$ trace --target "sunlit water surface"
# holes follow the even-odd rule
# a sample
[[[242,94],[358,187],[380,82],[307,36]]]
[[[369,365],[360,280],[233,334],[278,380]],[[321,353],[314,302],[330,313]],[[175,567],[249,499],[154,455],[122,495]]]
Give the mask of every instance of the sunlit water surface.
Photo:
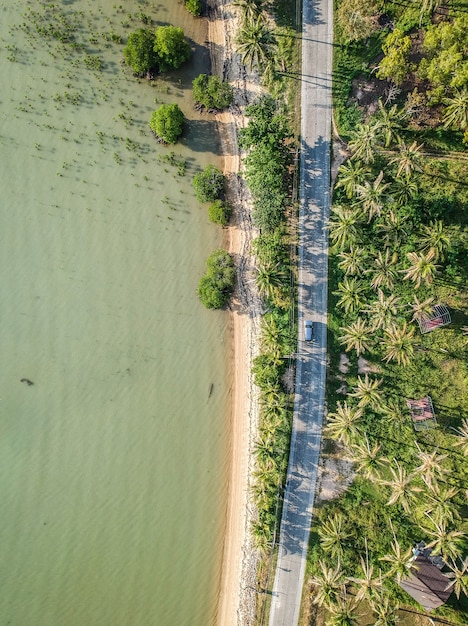
[[[196,286],[209,251],[220,245],[221,232],[207,221],[206,209],[196,202],[191,185],[193,174],[208,163],[220,164],[216,132],[208,117],[194,113],[189,89],[193,76],[208,69],[205,23],[190,16],[179,1],[141,2],[8,0],[0,9],[1,118],[0,127],[0,238],[0,497],[0,607],[1,623],[22,626],[208,626],[214,622],[222,552],[227,448],[226,314],[205,311],[197,301]],[[137,81],[121,63],[123,45],[116,40],[143,25],[141,11],[157,23],[182,25],[197,52],[186,68],[165,80]],[[189,120],[183,141],[170,150],[156,143],[147,125],[152,111],[162,102],[178,102]],[[57,40],[67,31],[79,46]]]

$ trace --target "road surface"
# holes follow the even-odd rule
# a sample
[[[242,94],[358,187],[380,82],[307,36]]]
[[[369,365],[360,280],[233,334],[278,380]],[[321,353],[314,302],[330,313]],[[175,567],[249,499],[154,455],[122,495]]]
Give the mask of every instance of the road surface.
[[[299,331],[295,405],[290,455],[280,534],[278,559],[273,590],[269,621],[269,626],[294,626],[298,623],[318,465],[325,389],[328,249],[328,234],[327,227],[330,199],[330,156],[332,64],[332,0],[303,0],[302,55],[300,219],[299,224],[299,296],[298,305]],[[313,321],[315,341],[310,343],[304,341],[304,322],[307,318]]]

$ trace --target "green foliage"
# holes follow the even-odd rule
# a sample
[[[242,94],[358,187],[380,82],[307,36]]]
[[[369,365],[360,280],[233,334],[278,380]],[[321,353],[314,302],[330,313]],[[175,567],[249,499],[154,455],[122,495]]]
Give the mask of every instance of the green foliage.
[[[210,221],[225,227],[229,222],[232,212],[231,206],[220,200],[216,200],[208,207],[208,214]]]
[[[154,43],[155,39],[153,31],[141,28],[129,35],[128,40],[123,52],[125,61],[132,69],[133,73],[138,76],[142,76],[156,66],[157,62],[157,57],[154,48]]]
[[[408,62],[408,58],[411,47],[411,40],[409,36],[404,34],[402,30],[396,29],[388,35],[382,47],[385,55],[380,63],[377,75],[380,78],[386,78],[392,80],[396,85],[400,85],[406,77],[412,67]]]
[[[185,6],[190,13],[195,16],[201,16],[203,8],[203,5],[202,0],[185,0]]]
[[[157,110],[153,112],[149,124],[154,133],[166,143],[172,144],[177,142],[183,131],[184,116],[181,110],[177,104],[172,104],[170,105],[163,105]]]
[[[342,0],[337,12],[337,16],[342,35],[345,41],[349,42],[370,37],[379,27],[378,21],[379,15],[379,7],[380,3],[375,0]]]
[[[206,261],[207,269],[205,275],[201,278],[197,292],[200,299],[206,308],[213,309],[220,309],[226,305],[234,288],[236,274],[233,259],[226,251],[219,249],[211,254]]]
[[[232,87],[227,82],[223,81],[217,76],[209,76],[205,74],[201,74],[193,80],[193,98],[196,103],[208,109],[215,109],[220,110],[226,108],[232,103],[233,95]]]
[[[154,36],[154,51],[156,58],[157,64],[161,72],[165,72],[169,70],[178,68],[189,59],[192,53],[190,46],[185,38],[183,29],[168,25],[170,26],[162,26],[157,29]]]
[[[201,202],[213,202],[221,197],[224,187],[224,176],[216,166],[210,164],[201,172],[195,175],[193,181],[193,185],[197,198]]]

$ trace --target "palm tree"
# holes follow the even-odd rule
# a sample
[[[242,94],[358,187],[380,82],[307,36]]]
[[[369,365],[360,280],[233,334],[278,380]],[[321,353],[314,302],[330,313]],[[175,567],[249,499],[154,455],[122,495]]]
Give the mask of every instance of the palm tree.
[[[444,112],[444,122],[445,128],[451,127],[457,129],[466,130],[468,127],[468,88],[464,88],[461,90],[456,89],[454,95],[450,98],[443,99],[443,103],[447,105]]]
[[[367,164],[373,162],[375,158],[376,146],[376,142],[378,135],[379,127],[379,123],[377,122],[373,124],[360,124],[357,129],[353,134],[352,140],[348,143],[348,147],[352,154],[353,159],[361,160]]]
[[[411,484],[414,478],[414,474],[408,474],[405,468],[400,465],[398,461],[394,461],[396,468],[390,466],[390,471],[392,475],[392,480],[381,480],[381,484],[391,487],[391,493],[387,504],[392,505],[399,503],[408,514],[411,509],[411,505],[415,497],[416,493],[421,492],[421,488]]]
[[[414,284],[416,289],[418,289],[423,281],[427,287],[431,285],[439,266],[433,262],[436,257],[434,250],[432,249],[425,253],[417,253],[415,252],[407,253],[407,257],[411,264],[410,268],[400,271],[405,272],[404,280],[410,279]]]
[[[395,576],[397,581],[399,582],[411,573],[413,554],[411,546],[404,553],[394,534],[394,540],[392,543],[392,552],[384,556],[379,559],[390,563],[390,568],[387,576],[391,577]]]
[[[453,523],[456,519],[460,519],[460,515],[456,506],[454,505],[453,500],[459,493],[459,489],[452,487],[441,485],[434,480],[427,484],[429,489],[429,493],[422,512],[426,514],[431,514],[432,518],[438,523],[444,522]]]
[[[379,108],[378,117],[379,123],[378,130],[384,141],[384,146],[389,147],[392,143],[396,143],[400,141],[399,131],[402,129],[402,122],[403,116],[402,112],[398,110],[396,103],[389,109],[386,108],[380,98],[378,102]]]
[[[400,328],[394,324],[384,330],[384,339],[381,343],[383,344],[385,351],[384,361],[389,362],[395,359],[399,365],[408,365],[414,353],[413,337],[415,329],[414,326],[408,329],[406,321]]]
[[[397,614],[399,607],[398,603],[394,604],[390,600],[389,596],[381,593],[378,597],[371,602],[371,607],[377,618],[373,626],[396,626],[401,621]]]
[[[263,351],[268,352],[279,344],[279,341],[282,335],[282,331],[278,325],[277,320],[271,315],[266,315],[262,317],[260,333],[261,346]]]
[[[362,408],[349,406],[345,401],[342,405],[338,400],[336,410],[337,411],[328,413],[327,420],[327,424],[324,430],[325,435],[346,445],[356,438],[359,432],[357,425],[362,416]]]
[[[423,225],[421,234],[419,238],[419,242],[423,251],[434,251],[434,259],[436,260],[443,259],[446,252],[450,247],[451,242],[450,237],[446,231],[444,223],[440,220],[431,221],[429,225]]]
[[[260,521],[255,521],[257,522],[252,523],[251,529],[251,533],[253,538],[255,547],[260,553],[265,554],[268,552],[271,546],[272,538],[270,529],[266,525],[261,523]]]
[[[421,151],[424,145],[419,144],[415,141],[409,146],[406,145],[403,140],[399,145],[399,154],[388,161],[391,164],[398,164],[398,167],[396,176],[400,177],[403,172],[409,179],[414,171],[421,171],[421,167],[420,165],[422,156]]]
[[[337,305],[343,308],[346,313],[353,312],[360,309],[364,303],[362,297],[363,292],[365,291],[365,287],[364,283],[360,282],[355,278],[344,277],[343,281],[338,283],[338,291],[333,293],[336,295],[341,295],[340,299],[337,303]]]
[[[326,622],[326,626],[358,626],[360,615],[354,613],[357,604],[353,601],[351,602],[344,598],[338,600],[330,609],[330,615]]]
[[[357,240],[359,235],[359,228],[362,212],[358,210],[345,207],[339,205],[332,207],[333,216],[329,223],[330,237],[334,245],[341,249],[343,249]]]
[[[398,256],[396,252],[392,253],[390,251],[387,247],[384,254],[380,250],[374,261],[374,268],[366,270],[373,275],[371,282],[371,286],[375,289],[382,287],[392,290],[394,287],[394,281],[398,273],[395,267],[398,261]]]
[[[374,566],[369,563],[367,548],[367,539],[366,542],[366,561],[361,557],[360,562],[363,575],[362,577],[351,577],[348,579],[359,586],[356,596],[356,602],[359,602],[365,598],[372,599],[375,595],[376,591],[380,590],[382,586],[382,579],[380,571],[378,576],[374,577]]]
[[[449,566],[451,568],[451,572],[446,575],[453,580],[453,588],[456,595],[457,599],[459,599],[462,592],[466,596],[468,596],[468,556],[462,562],[460,568],[458,565],[456,560],[452,560]]]
[[[377,443],[371,448],[369,441],[366,434],[365,439],[365,444],[354,444],[352,447],[353,460],[356,465],[356,471],[363,474],[365,478],[373,482],[377,481],[380,477],[380,469],[385,465],[380,455],[381,444]]]
[[[340,598],[345,594],[345,582],[339,561],[335,568],[329,567],[325,561],[321,560],[317,563],[321,571],[310,578],[312,584],[316,588],[316,592],[313,598],[313,603],[328,608],[334,604]]]
[[[360,160],[349,160],[340,166],[338,180],[336,184],[336,188],[343,187],[347,197],[351,198],[355,196],[357,186],[364,183],[369,172],[369,170]]]
[[[433,548],[435,553],[441,555],[446,562],[448,559],[457,560],[461,554],[461,546],[466,536],[464,532],[448,528],[445,521],[438,522],[428,515],[427,517],[429,518],[434,528],[432,530],[426,527],[426,533],[435,538],[426,546],[429,548]]]
[[[432,484],[433,479],[436,477],[443,478],[443,476],[448,474],[451,472],[442,466],[443,461],[448,458],[448,454],[437,454],[437,449],[432,451],[431,453],[425,451],[419,446],[418,442],[415,442],[418,452],[417,453],[418,460],[422,463],[414,470],[416,474],[420,474],[424,481],[428,486]]]
[[[408,231],[405,224],[408,218],[407,216],[402,216],[397,212],[391,209],[383,221],[377,224],[377,229],[384,234],[383,240],[385,245],[397,245],[408,236]]]
[[[378,329],[387,327],[391,321],[392,317],[396,315],[400,306],[400,300],[396,295],[385,296],[384,292],[380,289],[378,289],[378,299],[372,302],[370,306],[363,311],[369,314],[373,329]]]
[[[366,260],[366,252],[364,248],[352,246],[351,244],[348,252],[343,252],[338,255],[342,260],[338,263],[338,267],[348,275],[359,275],[363,274]]]
[[[362,318],[359,318],[346,327],[340,327],[340,331],[344,333],[340,336],[339,340],[341,344],[345,344],[346,351],[355,350],[358,356],[365,352],[370,350],[373,338],[373,329],[369,326],[366,323]]]
[[[364,379],[358,376],[358,381],[353,393],[349,394],[350,396],[358,399],[358,406],[363,408],[369,405],[375,408],[380,406],[382,402],[382,392],[379,388],[383,381],[383,379],[371,379],[366,372]]]
[[[283,284],[284,274],[279,263],[274,265],[270,264],[260,266],[257,271],[256,278],[256,282],[260,295],[270,298],[274,296],[276,290]]]
[[[392,400],[388,400],[386,404],[381,407],[380,409],[391,428],[400,431],[407,426],[408,420],[407,412],[402,409],[401,403],[399,399],[394,399]]]
[[[276,43],[276,39],[272,31],[260,14],[259,16],[245,23],[238,34],[237,41],[237,51],[242,55],[242,63],[249,66],[251,71],[256,65],[259,69],[264,67],[273,60]]]
[[[420,321],[432,314],[432,309],[434,301],[434,297],[427,298],[426,300],[420,301],[414,293],[413,299],[413,303],[409,305],[413,314],[411,321]]]
[[[384,175],[382,170],[373,183],[366,181],[362,184],[356,186],[356,193],[359,199],[358,201],[368,213],[368,217],[369,221],[376,215],[380,216],[386,197],[385,191],[389,187],[389,183],[382,183],[383,177]]]
[[[234,0],[233,6],[239,8],[242,14],[242,19],[244,23],[251,21],[260,16],[265,7],[265,0]]]
[[[397,177],[393,182],[391,195],[395,202],[399,206],[403,206],[410,203],[417,195],[419,190],[418,181],[404,174],[403,176]]]
[[[318,533],[321,545],[324,551],[330,554],[331,557],[339,559],[343,552],[343,543],[349,538],[349,534],[345,527],[345,519],[342,513],[335,513],[334,515],[323,521],[318,528]]]
[[[461,447],[463,452],[464,456],[468,456],[468,419],[463,419],[461,427],[455,430],[458,436],[457,441],[453,444],[457,447]]]

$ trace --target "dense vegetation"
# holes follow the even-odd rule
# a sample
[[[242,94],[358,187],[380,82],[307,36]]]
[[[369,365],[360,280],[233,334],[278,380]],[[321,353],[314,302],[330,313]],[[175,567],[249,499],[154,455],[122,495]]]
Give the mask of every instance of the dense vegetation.
[[[201,278],[198,289],[198,294],[201,301],[208,309],[220,309],[226,305],[234,288],[236,273],[232,257],[225,250],[219,249],[213,252],[208,258],[206,262],[207,268],[205,275]]]
[[[468,619],[466,555],[468,551],[466,498],[468,441],[468,343],[466,337],[468,302],[466,298],[468,227],[466,215],[468,160],[463,152],[463,134],[468,124],[463,94],[468,84],[465,15],[433,12],[440,3],[385,3],[385,17],[382,2],[345,0],[339,3],[337,25],[338,53],[335,57],[335,115],[341,133],[347,137],[351,158],[341,167],[336,185],[330,223],[329,383],[326,458],[332,453],[351,458],[356,477],[350,489],[340,498],[316,510],[308,567],[313,601],[326,610],[326,624],[397,624],[399,605],[421,608],[395,583],[410,572],[413,545],[421,539],[446,561],[444,570],[454,583],[454,592],[446,605],[431,614],[447,616],[451,623],[466,624]],[[438,427],[416,432],[405,400],[417,400],[427,395],[432,397]],[[422,335],[418,324],[431,315],[435,304],[447,304],[452,316],[451,324]],[[374,94],[365,102],[352,91],[352,79],[358,77],[359,85]],[[391,23],[392,29],[380,26]]]
[[[194,177],[193,181],[193,185],[197,198],[201,202],[214,202],[220,198],[224,191],[224,176],[220,170],[213,165],[208,164],[202,172],[197,173]]]
[[[184,116],[181,110],[177,104],[172,104],[168,105],[163,105],[152,114],[149,124],[154,133],[164,142],[170,144],[176,143],[183,131]]]
[[[192,52],[181,28],[169,25],[159,27],[154,31],[142,28],[129,35],[127,43],[124,49],[124,60],[131,67],[134,74],[138,76],[143,76],[155,69],[161,72],[166,72],[172,69],[177,69],[190,58]]]
[[[185,0],[185,6],[189,12],[193,15],[198,17],[202,15],[203,7],[202,0]]]
[[[221,200],[216,200],[208,207],[208,214],[210,221],[217,224],[222,226],[226,226],[229,222],[232,213],[232,209],[230,205],[225,202]]]
[[[209,110],[219,110],[227,108],[232,103],[233,97],[233,91],[231,85],[227,82],[222,80],[217,76],[210,76],[205,74],[201,74],[193,80],[193,99],[196,104]]]

